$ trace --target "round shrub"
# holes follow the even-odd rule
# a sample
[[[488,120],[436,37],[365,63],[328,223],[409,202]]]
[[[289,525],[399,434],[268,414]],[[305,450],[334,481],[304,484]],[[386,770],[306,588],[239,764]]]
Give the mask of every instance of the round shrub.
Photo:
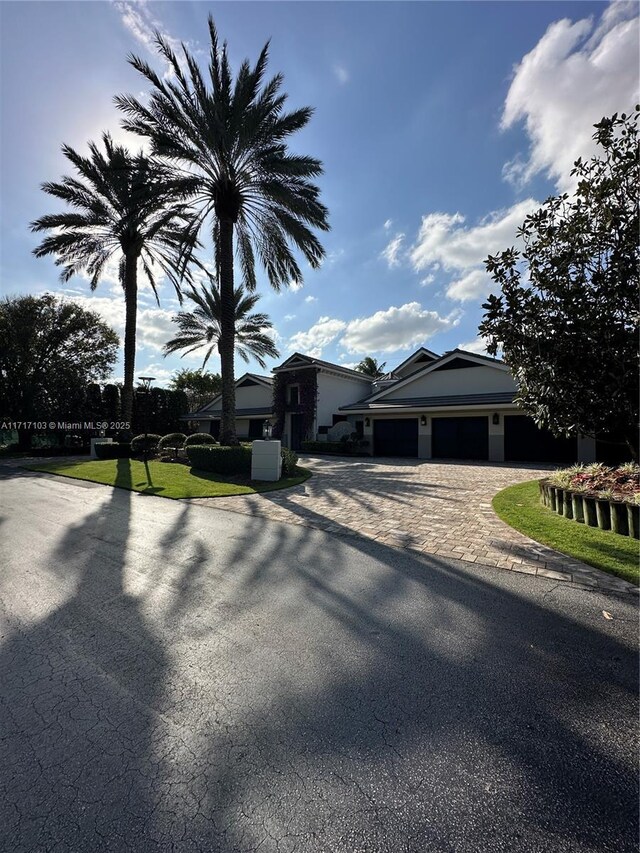
[[[196,445],[204,446],[205,445],[217,445],[218,443],[212,435],[205,433],[197,433],[187,437],[184,443],[184,448]]]
[[[186,435],[178,432],[170,433],[162,437],[158,443],[158,449],[176,448],[181,449],[183,446],[186,439]]]
[[[131,452],[135,454],[143,453],[146,448],[147,452],[155,451],[161,439],[161,435],[150,433],[146,436],[143,434],[139,435],[132,439],[131,444]]]
[[[281,451],[282,461],[282,477],[289,477],[294,476],[296,467],[298,462],[298,455],[293,451],[284,447]]]
[[[238,474],[248,474],[251,470],[251,461],[252,453],[251,448],[240,446],[211,446],[193,445],[186,447],[187,456],[192,467],[198,470],[229,475]]]

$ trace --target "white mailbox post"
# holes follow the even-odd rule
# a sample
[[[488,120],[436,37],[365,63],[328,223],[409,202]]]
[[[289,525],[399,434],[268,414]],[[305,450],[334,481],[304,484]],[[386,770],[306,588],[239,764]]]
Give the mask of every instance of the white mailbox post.
[[[251,480],[274,481],[280,480],[281,475],[282,462],[281,453],[281,442],[278,440],[254,440],[252,447]]]
[[[109,444],[113,443],[113,439],[102,436],[95,438],[91,438],[90,445],[91,443],[90,459],[98,459],[97,454],[95,448],[96,444],[101,444],[105,443]]]

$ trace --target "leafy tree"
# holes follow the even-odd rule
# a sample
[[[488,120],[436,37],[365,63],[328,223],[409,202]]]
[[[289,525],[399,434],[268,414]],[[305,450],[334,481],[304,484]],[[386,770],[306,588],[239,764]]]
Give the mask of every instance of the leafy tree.
[[[22,296],[0,300],[0,410],[2,417],[12,421],[78,421],[81,417],[86,385],[109,375],[116,359],[119,340],[115,332],[94,312],[88,311],[71,301],[57,299],[54,295],[46,293],[40,296]],[[20,448],[26,449],[30,446],[31,432],[21,427],[18,431]]]
[[[194,286],[184,292],[184,296],[196,306],[192,312],[180,312],[171,319],[178,326],[179,334],[164,346],[164,356],[184,349],[183,356],[199,349],[206,348],[202,369],[204,369],[212,353],[220,348],[222,308],[220,290],[213,281],[209,287],[202,285],[199,290]],[[278,358],[279,352],[274,341],[268,333],[274,326],[266,313],[251,313],[260,299],[257,293],[249,294],[241,287],[235,287],[234,292],[235,350],[246,363],[253,357],[262,368],[266,367],[265,357]]]
[[[246,288],[251,291],[256,287],[256,254],[275,290],[304,277],[291,249],[298,248],[313,269],[319,266],[325,252],[311,228],[328,230],[327,210],[319,201],[319,188],[310,181],[322,173],[322,165],[318,159],[289,153],[285,141],[308,123],[313,110],[306,107],[285,113],[286,94],[281,92],[283,77],[279,74],[263,83],[268,59],[268,44],[263,48],[254,67],[245,59],[233,80],[226,43],[220,47],[214,21],[209,17],[210,52],[207,82],[193,56],[182,46],[187,73],[167,41],[157,32],[154,41],[173,72],[171,77],[160,78],[144,60],[133,56],[130,61],[151,86],[151,94],[145,106],[132,96],[117,96],[116,103],[125,114],[124,128],[149,138],[154,152],[181,166],[188,177],[197,182],[196,201],[198,206],[191,225],[191,238],[209,219],[215,250],[216,278],[220,285],[221,307],[219,348],[223,386],[221,440],[229,444],[237,443],[235,427],[234,341],[235,337],[234,250],[237,255]]]
[[[193,407],[199,400],[207,401],[221,392],[222,382],[220,374],[209,373],[202,370],[194,370],[185,368],[176,372],[169,382],[169,386],[172,390],[184,392],[187,396],[189,407]]]
[[[513,247],[485,261],[486,268],[501,289],[501,296],[490,295],[479,331],[489,341],[488,350],[493,355],[501,348],[519,386],[518,402],[542,426],[548,427],[557,435],[612,433],[623,434],[635,460],[638,456],[638,347],[639,249],[638,188],[640,180],[637,140],[639,108],[632,114],[603,118],[595,127],[594,138],[603,151],[587,162],[577,160],[571,173],[578,180],[574,194],[549,198],[538,211],[528,216],[518,233],[525,245],[522,254]]]
[[[379,378],[384,375],[384,369],[386,365],[386,362],[380,363],[374,358],[366,356],[358,365],[357,364],[355,369],[360,372],[375,379],[375,378]]]
[[[138,272],[140,266],[157,299],[156,280],[153,269],[156,264],[170,280],[180,299],[179,247],[185,240],[184,224],[187,210],[184,199],[191,189],[188,179],[177,181],[166,166],[140,153],[134,157],[122,146],[114,145],[109,133],[103,133],[104,154],[94,142],[89,143],[90,158],[82,157],[68,145],[61,150],[75,168],[78,178],[64,176],[60,183],[47,182],[42,185],[44,192],[67,203],[74,211],[45,215],[31,224],[33,232],[51,232],[33,252],[38,257],[56,255],[56,265],[62,266],[61,280],[67,282],[75,273],[90,276],[90,290],[95,290],[109,261],[114,258],[118,260],[119,278],[123,289],[126,309],[124,347],[124,383],[122,395],[122,419],[131,421],[136,339]]]
[[[102,400],[104,409],[104,420],[110,423],[120,422],[122,413],[121,404],[120,389],[118,385],[112,384],[106,384],[103,389]]]
[[[84,420],[96,423],[104,421],[104,406],[101,386],[96,383],[90,383],[86,389],[84,407]]]

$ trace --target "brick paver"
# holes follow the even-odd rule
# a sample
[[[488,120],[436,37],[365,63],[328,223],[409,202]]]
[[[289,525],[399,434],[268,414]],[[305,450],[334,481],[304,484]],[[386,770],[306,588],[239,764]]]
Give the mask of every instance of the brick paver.
[[[636,587],[529,539],[502,522],[492,510],[491,501],[496,492],[509,485],[542,476],[549,470],[506,464],[416,461],[399,459],[363,459],[303,458],[300,463],[313,470],[314,476],[299,486],[285,490],[226,498],[195,499],[191,502],[292,524],[304,525],[343,535],[360,535],[390,546],[427,554],[455,558],[484,566],[531,574],[614,592],[638,593]]]

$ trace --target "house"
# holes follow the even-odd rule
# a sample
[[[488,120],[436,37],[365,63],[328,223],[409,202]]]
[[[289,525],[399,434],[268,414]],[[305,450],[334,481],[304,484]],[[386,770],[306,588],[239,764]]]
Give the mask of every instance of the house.
[[[236,383],[236,425],[239,438],[261,437],[264,420],[270,420],[285,446],[299,451],[304,439],[326,440],[331,429],[344,420],[368,442],[366,451],[375,456],[396,456],[421,459],[447,459],[547,463],[591,462],[596,460],[596,442],[592,437],[556,438],[548,431],[538,429],[533,420],[522,413],[514,401],[518,390],[507,364],[497,359],[457,349],[440,356],[423,346],[388,373],[375,381],[357,371],[296,352],[274,370],[272,378],[246,373]],[[218,435],[222,404],[220,395],[203,408],[183,418],[198,421],[200,431]]]
[[[273,391],[273,379],[269,376],[263,376],[251,373],[246,373],[235,382],[236,394],[236,432],[240,439],[262,438],[264,421],[273,419],[272,401]],[[198,432],[212,434],[215,438],[219,438],[222,409],[222,395],[220,394],[197,411],[182,416],[180,420],[198,422]]]

